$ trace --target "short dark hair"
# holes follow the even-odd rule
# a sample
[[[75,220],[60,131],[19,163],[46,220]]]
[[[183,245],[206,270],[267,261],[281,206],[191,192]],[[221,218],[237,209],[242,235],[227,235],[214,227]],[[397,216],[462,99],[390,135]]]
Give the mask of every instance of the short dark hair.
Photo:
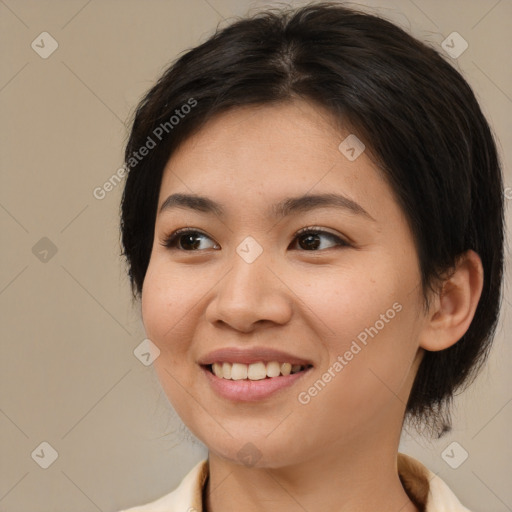
[[[411,227],[418,256],[426,309],[430,293],[463,253],[472,248],[481,257],[484,273],[483,291],[472,322],[464,336],[450,348],[437,352],[426,352],[417,373],[406,409],[406,417],[439,426],[439,419],[443,413],[443,428],[449,427],[449,405],[455,392],[471,382],[487,357],[499,317],[503,268],[504,221],[503,186],[499,159],[491,130],[467,81],[433,48],[417,40],[395,25],[377,16],[344,7],[338,3],[322,2],[299,8],[270,9],[233,22],[175,60],[137,106],[124,158],[129,169],[121,205],[122,254],[126,257],[134,299],[140,296],[152,248],[158,198],[164,167],[180,143],[199,130],[212,117],[231,108],[301,99],[319,104],[362,140],[386,177]],[[142,159],[134,154],[151,140],[155,146]]]

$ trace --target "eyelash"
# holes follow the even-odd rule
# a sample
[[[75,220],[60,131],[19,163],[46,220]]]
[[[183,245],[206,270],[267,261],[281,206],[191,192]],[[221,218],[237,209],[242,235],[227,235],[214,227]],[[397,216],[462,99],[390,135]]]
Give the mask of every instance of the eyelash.
[[[198,234],[210,238],[209,236],[199,230],[188,228],[181,228],[172,233],[164,239],[161,245],[169,249],[178,250],[185,252],[199,252],[202,250],[190,250],[180,249],[176,247],[180,237],[186,234]],[[326,235],[337,242],[338,247],[348,247],[351,245],[346,241],[334,234],[317,227],[306,227],[299,230],[295,235],[294,240],[306,234],[321,234]],[[327,249],[320,249],[322,250],[303,251],[306,252],[319,252]],[[334,247],[329,247],[328,249],[336,248]]]

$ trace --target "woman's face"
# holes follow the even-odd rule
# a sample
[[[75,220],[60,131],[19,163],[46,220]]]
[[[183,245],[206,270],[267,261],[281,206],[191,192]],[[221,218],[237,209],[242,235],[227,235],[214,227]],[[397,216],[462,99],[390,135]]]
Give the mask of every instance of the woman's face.
[[[424,321],[418,261],[409,227],[389,188],[365,152],[355,145],[353,136],[338,148],[350,132],[342,133],[334,127],[325,111],[305,101],[268,106],[238,108],[217,117],[181,146],[166,165],[161,186],[152,252],[143,287],[142,314],[147,336],[161,351],[153,364],[170,402],[193,433],[216,455],[235,462],[272,467],[284,466],[320,456],[337,457],[341,451],[371,449],[374,444],[398,440],[405,405],[420,357],[419,346]],[[168,246],[164,245],[170,234],[184,227],[194,232],[181,234]],[[174,194],[201,196],[204,200],[191,200],[167,199]],[[215,361],[225,372],[215,376],[210,369]],[[303,366],[290,376],[288,363]],[[298,233],[302,228],[316,227],[320,232]]]

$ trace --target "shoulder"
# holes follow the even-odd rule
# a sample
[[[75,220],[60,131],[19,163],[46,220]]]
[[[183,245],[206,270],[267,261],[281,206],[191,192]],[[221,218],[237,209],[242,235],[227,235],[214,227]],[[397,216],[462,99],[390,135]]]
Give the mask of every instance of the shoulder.
[[[156,500],[146,504],[119,511],[120,512],[199,512],[202,510],[202,491],[204,483],[208,475],[208,463],[206,458],[197,463],[182,480],[176,489]]]
[[[471,512],[466,507],[465,508],[444,481],[417,460],[410,456],[400,453],[398,455],[398,471],[404,487],[411,500],[423,506],[425,512]]]

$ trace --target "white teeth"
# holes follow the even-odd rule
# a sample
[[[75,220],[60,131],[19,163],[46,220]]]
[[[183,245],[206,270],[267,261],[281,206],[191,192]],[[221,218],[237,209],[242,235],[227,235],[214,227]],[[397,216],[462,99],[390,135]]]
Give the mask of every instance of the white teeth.
[[[292,365],[289,363],[283,363],[281,366],[281,373],[285,376],[290,374],[291,372]]]
[[[248,366],[247,376],[251,380],[261,380],[267,377],[266,365],[262,361],[257,363],[253,363]]]
[[[277,362],[268,362],[266,368],[266,373],[268,377],[275,377],[279,376],[281,371],[280,364]]]
[[[229,363],[225,362],[222,365],[222,373],[223,373],[222,377],[227,379],[231,379],[232,367],[233,366]]]
[[[218,363],[213,363],[212,367],[214,374],[218,377],[222,378],[223,376],[223,374],[222,365]]]
[[[281,375],[285,376],[296,373],[305,369],[305,366],[288,363],[280,363],[276,361],[265,363],[259,362],[248,364],[223,362],[221,363],[217,362],[212,364],[212,371],[217,377],[232,380],[261,380],[267,378],[273,378]]]
[[[233,363],[231,371],[231,379],[234,380],[242,380],[247,378],[248,368],[246,364],[237,363]]]

